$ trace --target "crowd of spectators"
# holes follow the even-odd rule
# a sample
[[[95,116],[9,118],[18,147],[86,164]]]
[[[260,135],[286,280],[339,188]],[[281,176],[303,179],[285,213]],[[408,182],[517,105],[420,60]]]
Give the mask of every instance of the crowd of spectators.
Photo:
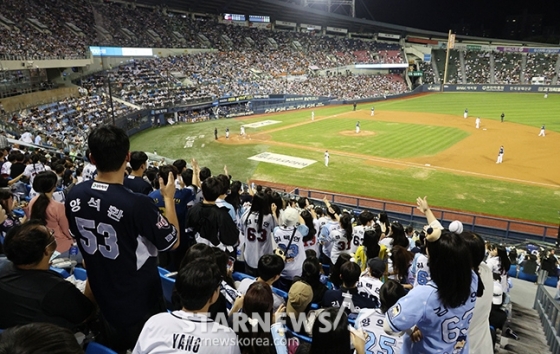
[[[558,58],[558,54],[543,54],[527,53],[527,61],[524,73],[526,82],[530,84],[532,77],[544,77],[544,84],[548,85],[552,83],[553,78],[559,76],[556,72],[556,66]]]
[[[389,219],[386,213],[363,211],[357,215],[330,203],[285,197],[269,188],[247,186],[231,177],[227,168],[217,175],[193,161],[177,160],[171,164],[155,165],[143,151],[128,152],[129,142],[126,132],[110,125],[93,128],[88,138],[88,155],[96,166],[73,156],[48,155],[40,151],[31,153],[7,147],[2,150],[1,170],[8,175],[17,167],[22,175],[14,188],[25,191],[32,186],[30,206],[14,203],[34,220],[27,221],[14,215],[11,197],[1,202],[2,242],[0,261],[1,328],[6,329],[0,342],[7,343],[30,326],[40,332],[38,321],[66,328],[49,327],[49,342],[63,340],[69,332],[95,333],[95,340],[117,351],[139,353],[176,349],[168,334],[180,336],[186,324],[193,324],[190,335],[210,339],[214,336],[229,340],[220,349],[230,353],[265,352],[287,352],[287,346],[299,353],[332,352],[348,354],[365,352],[366,338],[373,336],[396,339],[385,343],[397,354],[404,348],[398,332],[417,326],[423,338],[413,340],[414,353],[433,346],[453,348],[458,344],[439,341],[439,331],[428,331],[436,320],[438,329],[446,318],[425,310],[450,300],[446,310],[473,315],[459,324],[466,334],[458,343],[481,353],[492,352],[491,325],[507,334],[506,323],[496,298],[507,298],[510,261],[503,246],[488,244],[486,258],[484,240],[455,221],[445,230],[429,208],[426,198],[417,198],[418,209],[426,216],[425,232]],[[48,269],[55,251],[72,257],[72,234],[80,250],[74,260],[83,259],[87,281],[80,291]],[[175,284],[173,292],[166,295],[164,306],[161,277]],[[210,342],[196,340],[201,353],[209,348]],[[153,250],[146,255],[133,252],[138,246]],[[93,242],[107,242],[111,247],[100,244],[92,251]],[[199,328],[200,321],[211,324],[212,328]],[[290,341],[275,340],[285,334]],[[243,341],[256,336],[261,341]],[[50,208],[61,212],[44,213]],[[255,321],[258,314],[264,323]]]
[[[469,85],[471,83],[478,84],[490,83],[490,60],[491,52],[479,51],[466,51],[464,55],[466,80]]]
[[[514,53],[498,52],[493,52],[494,60],[494,79],[496,84],[519,84],[520,82],[521,69],[522,61],[521,54]]]

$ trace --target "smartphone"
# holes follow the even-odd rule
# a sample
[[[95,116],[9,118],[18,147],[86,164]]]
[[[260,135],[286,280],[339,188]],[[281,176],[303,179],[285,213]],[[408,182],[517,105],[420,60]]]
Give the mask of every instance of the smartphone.
[[[228,267],[229,269],[233,269],[235,262],[235,258],[230,256],[228,260]]]

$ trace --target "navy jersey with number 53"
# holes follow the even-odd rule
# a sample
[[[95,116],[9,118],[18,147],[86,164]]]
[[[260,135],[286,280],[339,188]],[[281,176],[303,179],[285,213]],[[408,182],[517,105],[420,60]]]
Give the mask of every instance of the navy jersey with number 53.
[[[177,240],[177,230],[160,213],[157,207],[148,196],[133,193],[121,184],[109,184],[90,180],[77,185],[70,192],[66,200],[65,207],[71,233],[75,237],[86,264],[90,286],[104,316],[110,324],[120,326],[133,324],[143,320],[152,314],[162,295],[156,257],[158,252],[170,249]]]

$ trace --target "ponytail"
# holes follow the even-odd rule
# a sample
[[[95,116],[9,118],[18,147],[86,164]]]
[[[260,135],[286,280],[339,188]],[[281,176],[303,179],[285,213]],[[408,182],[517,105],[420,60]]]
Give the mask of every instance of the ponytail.
[[[40,220],[42,224],[46,225],[46,210],[50,202],[50,198],[43,193],[40,193],[36,200],[35,201],[31,210],[30,219],[33,219]]]

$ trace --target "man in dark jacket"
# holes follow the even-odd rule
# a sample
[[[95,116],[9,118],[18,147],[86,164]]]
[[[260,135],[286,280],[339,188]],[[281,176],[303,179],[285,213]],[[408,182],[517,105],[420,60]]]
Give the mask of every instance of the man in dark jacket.
[[[222,188],[222,183],[217,177],[210,177],[202,183],[202,191],[204,200],[194,205],[187,213],[185,225],[188,234],[194,235],[197,243],[205,243],[212,247],[218,247],[232,255],[234,254],[234,246],[238,244],[239,232],[235,223],[230,216],[227,208],[221,208],[216,205],[215,201],[220,196]]]

